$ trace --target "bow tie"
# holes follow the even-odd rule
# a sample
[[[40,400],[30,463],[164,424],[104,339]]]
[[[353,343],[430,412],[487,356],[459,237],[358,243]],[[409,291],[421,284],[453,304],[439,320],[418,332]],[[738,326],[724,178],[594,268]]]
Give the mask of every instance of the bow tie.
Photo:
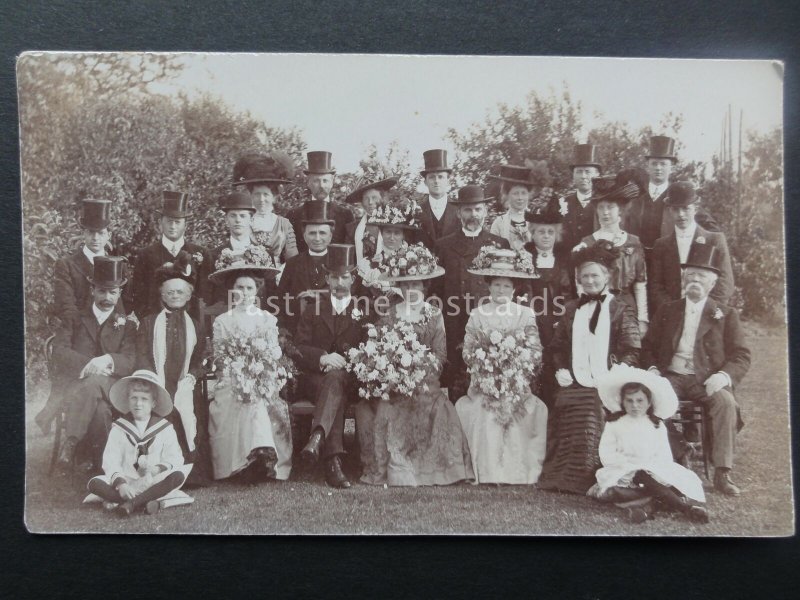
[[[597,302],[590,320],[589,325],[590,332],[594,334],[596,329],[603,301],[607,298],[607,294],[581,294],[579,298],[578,307],[579,308],[590,302]]]

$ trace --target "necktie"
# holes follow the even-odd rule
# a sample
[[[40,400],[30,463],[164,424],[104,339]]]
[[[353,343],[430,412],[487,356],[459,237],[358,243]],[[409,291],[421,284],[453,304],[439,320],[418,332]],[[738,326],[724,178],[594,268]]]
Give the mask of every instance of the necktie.
[[[177,243],[173,243],[171,251],[171,253],[173,256],[173,257],[177,256],[177,255],[179,251]]]
[[[594,335],[599,318],[602,303],[605,299],[607,295],[605,294],[581,294],[579,298],[578,307],[579,308],[590,302],[597,302],[589,323],[590,332]]]

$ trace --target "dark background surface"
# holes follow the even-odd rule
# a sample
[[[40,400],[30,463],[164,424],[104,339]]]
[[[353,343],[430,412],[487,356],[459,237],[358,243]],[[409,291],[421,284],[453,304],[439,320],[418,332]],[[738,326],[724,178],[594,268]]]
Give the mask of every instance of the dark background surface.
[[[347,0],[325,4],[310,2],[68,2],[6,2],[0,10],[0,140],[0,246],[3,256],[0,266],[0,363],[6,384],[0,414],[0,509],[2,513],[1,589],[6,597],[111,595],[135,598],[178,594],[232,596],[248,591],[261,595],[381,597],[496,596],[514,590],[527,596],[598,598],[664,595],[679,598],[793,597],[800,556],[796,540],[700,540],[448,538],[254,538],[63,536],[32,536],[23,525],[24,467],[24,400],[18,140],[14,57],[24,50],[158,50],[463,54],[497,54],[777,59],[786,61],[785,126],[787,265],[790,318],[797,310],[791,300],[799,290],[793,266],[800,247],[797,183],[798,17],[794,2],[567,2],[420,2],[364,3]],[[791,330],[790,347],[795,348],[800,338]],[[796,411],[792,416],[793,431],[800,431]]]

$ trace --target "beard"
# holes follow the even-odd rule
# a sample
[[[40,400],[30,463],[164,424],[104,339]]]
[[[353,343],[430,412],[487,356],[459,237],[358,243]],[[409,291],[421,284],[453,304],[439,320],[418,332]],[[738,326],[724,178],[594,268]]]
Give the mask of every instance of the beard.
[[[462,221],[462,226],[466,229],[470,231],[476,231],[482,228],[483,223],[483,219],[476,218],[472,217]]]

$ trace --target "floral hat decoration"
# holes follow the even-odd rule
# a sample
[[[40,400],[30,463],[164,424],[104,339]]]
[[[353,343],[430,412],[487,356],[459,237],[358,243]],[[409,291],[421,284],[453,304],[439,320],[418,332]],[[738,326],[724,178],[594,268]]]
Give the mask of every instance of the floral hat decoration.
[[[445,274],[445,270],[438,265],[438,260],[422,243],[410,244],[404,242],[397,250],[388,254],[381,254],[375,266],[381,273],[381,278],[392,282],[434,279]]]
[[[215,263],[216,271],[208,276],[209,280],[216,284],[222,284],[231,273],[238,271],[256,272],[262,277],[267,275],[271,272],[276,274],[280,271],[273,258],[263,246],[253,244],[240,253],[236,252],[229,248],[224,249]]]
[[[540,276],[536,269],[531,256],[528,252],[521,252],[517,250],[500,248],[493,245],[483,246],[473,261],[471,267],[466,271],[474,275],[485,276],[506,277],[518,279],[536,279]]]
[[[667,379],[654,373],[633,367],[623,363],[614,365],[598,382],[597,387],[598,394],[604,406],[613,413],[622,410],[621,390],[626,383],[638,383],[648,388],[651,393],[653,412],[657,418],[666,419],[674,415],[678,408],[678,399],[674,390]]]
[[[416,201],[409,198],[402,197],[392,200],[386,204],[378,206],[369,218],[368,225],[375,225],[379,227],[393,227],[416,230],[421,228],[421,221],[422,209]]]
[[[154,272],[155,280],[157,287],[170,279],[181,279],[194,286],[196,285],[198,266],[203,262],[203,254],[199,252],[192,254],[182,249],[172,261],[165,263]]]

